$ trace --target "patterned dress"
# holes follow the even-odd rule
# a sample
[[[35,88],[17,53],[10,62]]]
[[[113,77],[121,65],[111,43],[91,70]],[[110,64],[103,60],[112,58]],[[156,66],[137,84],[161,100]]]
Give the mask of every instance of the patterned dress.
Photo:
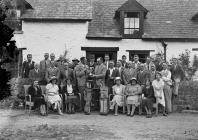
[[[141,86],[137,84],[135,85],[128,85],[126,88],[126,94],[128,95],[127,100],[127,104],[129,105],[133,105],[137,106],[140,105],[140,95],[142,91]]]

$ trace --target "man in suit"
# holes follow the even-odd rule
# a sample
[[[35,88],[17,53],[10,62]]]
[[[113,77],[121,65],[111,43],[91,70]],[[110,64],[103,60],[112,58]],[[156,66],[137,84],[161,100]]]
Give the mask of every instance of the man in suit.
[[[58,79],[58,83],[59,83],[60,77],[60,71],[55,65],[55,61],[51,61],[50,64],[50,66],[47,70],[45,76],[47,82],[49,83],[50,80],[52,76],[54,76]]]
[[[108,70],[109,67],[109,61],[110,59],[109,54],[105,54],[104,58],[105,62],[104,60],[104,66],[105,64]]]
[[[150,71],[151,69],[152,64],[153,64],[149,55],[146,59],[146,63],[144,63],[145,69],[145,70]]]
[[[140,65],[139,58],[139,56],[138,55],[134,55],[134,59],[133,63],[135,64],[135,68],[137,71]]]
[[[29,73],[31,69],[34,69],[34,65],[35,63],[36,62],[32,61],[32,54],[28,54],[27,57],[27,61],[24,61],[22,67],[22,77],[25,78],[29,78]]]
[[[126,55],[123,55],[122,58],[122,65],[125,69],[127,66],[127,64],[126,59],[127,59]]]
[[[137,80],[139,84],[143,87],[145,85],[146,79],[148,79],[149,78],[147,70],[146,72],[145,70],[144,67],[145,69],[144,64],[140,64],[138,73],[137,74]]]
[[[154,63],[156,67],[156,71],[160,71],[159,72],[163,70],[163,66],[162,68],[163,62],[161,54],[157,54],[156,57],[156,59]]]
[[[185,75],[184,71],[182,67],[179,63],[177,59],[175,58],[173,58],[173,65],[172,63],[171,68],[170,70],[172,74],[172,77],[171,77],[174,82],[174,86],[173,84],[174,87],[173,92],[174,96],[178,96],[178,92],[180,81],[184,79]]]
[[[74,70],[76,66],[77,66],[80,61],[76,58],[75,57],[72,61],[72,65],[69,67],[72,68]]]
[[[106,85],[108,86],[109,90],[109,94],[112,94],[112,86],[114,85],[114,81],[116,77],[120,77],[119,70],[114,67],[114,61],[109,61],[109,68],[106,73],[106,79],[105,77],[106,81]]]
[[[97,57],[97,65],[96,65],[93,77],[97,78],[96,79],[96,86],[99,87],[100,87],[101,83],[104,85],[105,83],[105,79],[107,68],[103,63],[103,58],[99,57],[98,59]]]
[[[69,68],[69,66],[68,62],[64,62],[63,66],[64,64],[64,68],[62,72],[61,70],[61,77],[60,75],[61,79],[61,82],[64,83],[65,83],[65,80],[70,79],[73,81],[74,76],[73,75],[73,69]]]
[[[29,77],[32,82],[35,81],[39,81],[40,82],[42,78],[41,75],[41,73],[39,69],[39,64],[35,64],[34,67],[34,69],[30,70],[29,75]]]
[[[86,65],[87,61],[85,57],[81,57],[80,60],[79,64],[76,66],[74,70],[76,77],[75,77],[77,82],[77,86],[78,90],[81,94],[82,99],[81,104],[81,108],[84,108],[84,103],[85,105],[84,98],[84,93],[86,85],[87,75],[89,74],[88,70],[88,66]]]
[[[60,55],[59,59],[56,61],[57,67],[60,71],[61,73],[64,69],[64,64],[66,60],[65,60],[63,55]]]
[[[118,60],[116,66],[116,68],[119,72],[120,78],[121,76],[121,81],[123,81],[123,72],[125,68],[122,66],[122,60]]]
[[[43,85],[47,84],[47,82],[45,78],[45,73],[46,75],[47,70],[50,66],[49,53],[45,53],[44,56],[44,60],[40,61],[40,70],[42,79],[41,79],[43,83]]]

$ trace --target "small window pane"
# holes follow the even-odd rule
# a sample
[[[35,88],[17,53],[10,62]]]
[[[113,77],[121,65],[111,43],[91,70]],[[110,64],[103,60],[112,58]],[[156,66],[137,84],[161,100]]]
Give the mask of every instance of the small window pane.
[[[130,19],[129,18],[125,18],[124,21],[124,28],[130,28],[130,24],[129,23]]]
[[[124,29],[124,34],[130,34],[130,29]]]
[[[138,28],[139,28],[139,18],[135,18],[134,21],[135,19],[135,26],[133,27]]]
[[[130,28],[135,28],[135,22],[134,24],[135,20],[134,18],[130,18]]]
[[[130,34],[134,34],[134,29],[130,29]]]

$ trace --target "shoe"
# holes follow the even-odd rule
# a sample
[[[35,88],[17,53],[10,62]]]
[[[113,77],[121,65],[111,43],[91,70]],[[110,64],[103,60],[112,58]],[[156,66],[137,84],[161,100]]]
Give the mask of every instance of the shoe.
[[[63,115],[63,113],[62,112],[58,112],[59,115]]]
[[[130,114],[130,117],[134,117],[134,114]]]
[[[127,116],[130,116],[130,113],[127,113]]]
[[[118,114],[114,114],[114,116],[118,116]]]
[[[163,113],[163,116],[167,116],[167,114],[165,113]]]

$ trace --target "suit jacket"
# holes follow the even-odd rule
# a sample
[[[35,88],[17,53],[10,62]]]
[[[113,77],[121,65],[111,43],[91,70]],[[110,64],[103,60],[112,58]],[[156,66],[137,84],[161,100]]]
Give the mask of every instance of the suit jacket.
[[[69,78],[70,79],[73,81],[74,77],[73,69],[69,68],[68,67],[67,73],[65,69],[62,71],[61,72],[61,76],[60,74],[61,80],[63,80],[64,81]]]
[[[75,74],[77,81],[77,86],[80,87],[81,86],[85,87],[86,83],[87,74],[86,71],[88,68],[88,66],[86,65],[82,65],[84,64],[80,63],[75,67],[75,71],[74,69],[75,73]]]
[[[148,73],[147,71],[141,71],[143,72],[139,71],[137,74],[137,78],[138,84],[143,85],[145,85],[146,79],[149,78]]]
[[[156,62],[154,63],[156,67],[156,71],[160,71],[159,72],[163,70],[162,63],[163,62],[158,63],[160,62]]]
[[[45,60],[47,61],[43,60],[41,61],[40,62],[40,70],[42,74],[42,78],[45,78],[45,73],[46,75],[47,70],[50,66],[50,60]]]
[[[58,68],[56,67],[52,68],[51,66],[50,68],[48,68],[46,72],[45,77],[47,81],[48,82],[49,82],[51,77],[54,76],[56,76],[58,79],[59,81],[60,76],[60,72]]]
[[[26,61],[23,62],[22,71],[22,77],[25,78],[29,78],[29,73],[31,69],[34,69],[34,65],[35,63],[36,62],[32,61],[30,63]]]
[[[179,79],[183,80],[185,76],[185,73],[181,65],[172,65],[170,70],[172,75],[172,79],[174,80],[174,78],[181,78]]]
[[[105,83],[105,79],[107,68],[104,64],[100,64],[102,65],[98,65],[95,67],[95,71],[94,72],[96,76],[96,85],[99,86],[102,81],[103,85]]]
[[[127,68],[127,63],[123,64],[125,63],[122,63],[122,67]]]
[[[29,74],[29,78],[33,81],[39,81],[43,78],[42,77],[40,70],[38,68],[38,73],[35,69],[31,69],[33,70],[30,70]]]
[[[110,74],[110,70],[109,68],[106,72],[105,80],[106,78],[106,84],[109,86],[113,86],[114,82],[114,80],[116,77],[120,77],[120,75],[119,70],[114,68],[111,75]]]

